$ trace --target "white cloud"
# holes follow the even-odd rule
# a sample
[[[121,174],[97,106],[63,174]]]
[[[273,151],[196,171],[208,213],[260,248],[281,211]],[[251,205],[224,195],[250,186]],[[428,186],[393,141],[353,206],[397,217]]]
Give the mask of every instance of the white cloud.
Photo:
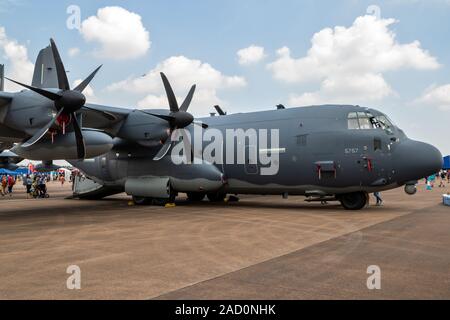
[[[312,44],[306,56],[297,59],[292,57],[290,49],[286,47],[279,49],[277,53],[278,57],[274,62],[268,65],[268,69],[272,72],[274,78],[280,81],[293,84],[306,83],[316,83],[320,84],[319,90],[299,95],[292,95],[290,103],[294,104],[339,103],[349,103],[375,101],[380,100],[394,93],[394,91],[382,76],[384,72],[408,68],[419,70],[433,70],[440,67],[435,57],[431,56],[428,52],[422,49],[420,42],[416,41],[406,44],[398,43],[395,33],[388,28],[397,21],[390,19],[379,19],[370,15],[358,17],[349,28],[338,26],[333,29],[329,28],[324,29],[315,34],[311,40]]]
[[[237,53],[239,64],[244,65],[248,65],[255,64],[261,61],[266,57],[265,50],[264,48],[259,46],[252,45],[248,47],[240,50]]]
[[[101,46],[95,52],[96,56],[120,60],[137,58],[146,54],[150,47],[151,43],[149,39],[149,33],[142,24],[141,16],[135,13],[128,11],[121,7],[106,7],[99,9],[96,16],[92,16],[83,21],[80,32],[86,41],[98,43]]]
[[[88,85],[83,91],[83,93],[85,96],[87,100],[87,103],[94,103],[98,102],[98,100],[95,94],[94,90],[91,85]],[[72,88],[74,88],[80,84],[83,80],[82,79],[78,79],[74,81],[73,80]]]
[[[30,83],[33,75],[34,65],[28,58],[28,52],[26,46],[19,44],[15,39],[9,39],[4,28],[0,26],[0,52],[6,60],[5,72],[8,77],[23,83]],[[6,80],[5,85],[5,91],[15,91],[22,90],[23,88]]]
[[[80,53],[80,49],[76,47],[72,48],[71,47],[68,51],[68,55],[71,57],[75,57],[76,56]]]
[[[439,86],[432,86],[428,88],[420,98],[415,101],[418,104],[423,104],[428,106],[437,107],[442,110],[450,110],[450,84]]]
[[[121,90],[138,94],[146,94],[146,97],[138,102],[138,107],[143,108],[168,108],[167,100],[160,76],[160,72],[164,72],[170,81],[178,100],[179,104],[181,104],[190,88],[193,84],[197,84],[197,90],[189,110],[194,113],[203,115],[208,114],[212,106],[215,104],[221,103],[221,99],[217,96],[219,90],[244,87],[247,84],[244,78],[236,76],[227,76],[215,69],[209,64],[182,56],[175,56],[167,59],[160,63],[145,75],[141,77],[131,77],[125,80],[113,84],[108,87],[109,91]]]

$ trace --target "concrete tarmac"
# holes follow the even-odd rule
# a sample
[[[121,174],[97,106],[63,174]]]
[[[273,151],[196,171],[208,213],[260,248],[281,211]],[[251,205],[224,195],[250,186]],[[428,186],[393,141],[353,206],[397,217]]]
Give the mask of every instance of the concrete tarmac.
[[[243,196],[239,203],[217,204],[208,203],[190,204],[181,197],[175,208],[129,206],[129,197],[121,195],[98,201],[70,200],[63,199],[70,194],[70,184],[63,187],[55,183],[49,185],[50,199],[26,199],[22,186],[18,185],[13,196],[0,197],[0,299],[293,299],[450,299],[450,208],[442,205],[442,193],[450,192],[450,188],[436,188],[427,192],[422,184],[417,195],[409,196],[399,189],[383,193],[386,205],[379,207],[371,206],[360,212],[348,212],[336,205],[306,204],[301,196],[283,200],[277,196]],[[77,265],[81,270],[81,290],[67,290],[67,267]],[[381,290],[368,290],[366,284],[368,276],[367,267],[377,265],[381,270]]]

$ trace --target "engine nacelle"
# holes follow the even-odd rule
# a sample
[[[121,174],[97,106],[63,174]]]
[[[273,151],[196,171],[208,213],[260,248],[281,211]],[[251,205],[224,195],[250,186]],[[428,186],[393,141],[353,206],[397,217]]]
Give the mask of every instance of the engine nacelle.
[[[133,110],[128,116],[117,135],[119,137],[126,140],[130,140],[136,142],[136,143],[145,147],[153,147],[160,146],[162,139],[163,141],[169,137],[169,130],[170,128],[167,121],[158,118],[138,110]],[[163,114],[168,112],[159,110]]]
[[[47,161],[52,160],[59,160],[63,159],[68,160],[78,158],[77,153],[77,145],[74,131],[63,135],[56,135],[53,142],[49,139],[42,140],[29,147],[25,148],[20,145],[15,146],[11,151],[26,159]],[[93,158],[109,152],[113,146],[113,140],[109,135],[102,132],[90,130],[83,130],[86,154],[85,159]]]

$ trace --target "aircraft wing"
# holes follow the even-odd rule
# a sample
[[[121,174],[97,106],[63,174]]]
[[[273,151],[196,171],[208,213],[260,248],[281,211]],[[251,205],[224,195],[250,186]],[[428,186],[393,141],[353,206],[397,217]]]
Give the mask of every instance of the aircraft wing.
[[[112,107],[103,105],[93,104],[86,104],[82,110],[83,118],[83,127],[97,129],[103,129],[109,131],[114,131],[114,128],[124,120],[126,119],[129,114],[134,110],[126,108]]]
[[[8,104],[12,99],[12,95],[8,93],[2,92],[0,92],[0,107],[4,107],[3,106]]]

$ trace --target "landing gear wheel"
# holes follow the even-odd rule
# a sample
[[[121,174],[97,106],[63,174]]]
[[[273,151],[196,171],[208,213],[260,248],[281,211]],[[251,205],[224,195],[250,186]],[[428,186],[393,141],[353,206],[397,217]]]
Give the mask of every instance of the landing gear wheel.
[[[152,198],[143,197],[133,196],[132,198],[134,203],[137,205],[148,205],[152,204]]]
[[[347,210],[360,210],[364,208],[367,204],[368,202],[368,197],[367,193],[363,192],[354,192],[356,193],[352,193],[341,195],[340,194],[339,199],[343,207]]]
[[[204,199],[206,195],[205,193],[197,192],[189,192],[188,194],[187,192],[188,199],[189,201],[194,202],[200,202]]]
[[[208,198],[210,202],[223,202],[225,200],[226,196],[226,194],[222,193],[218,192],[220,193],[209,193],[207,194],[207,198]]]

